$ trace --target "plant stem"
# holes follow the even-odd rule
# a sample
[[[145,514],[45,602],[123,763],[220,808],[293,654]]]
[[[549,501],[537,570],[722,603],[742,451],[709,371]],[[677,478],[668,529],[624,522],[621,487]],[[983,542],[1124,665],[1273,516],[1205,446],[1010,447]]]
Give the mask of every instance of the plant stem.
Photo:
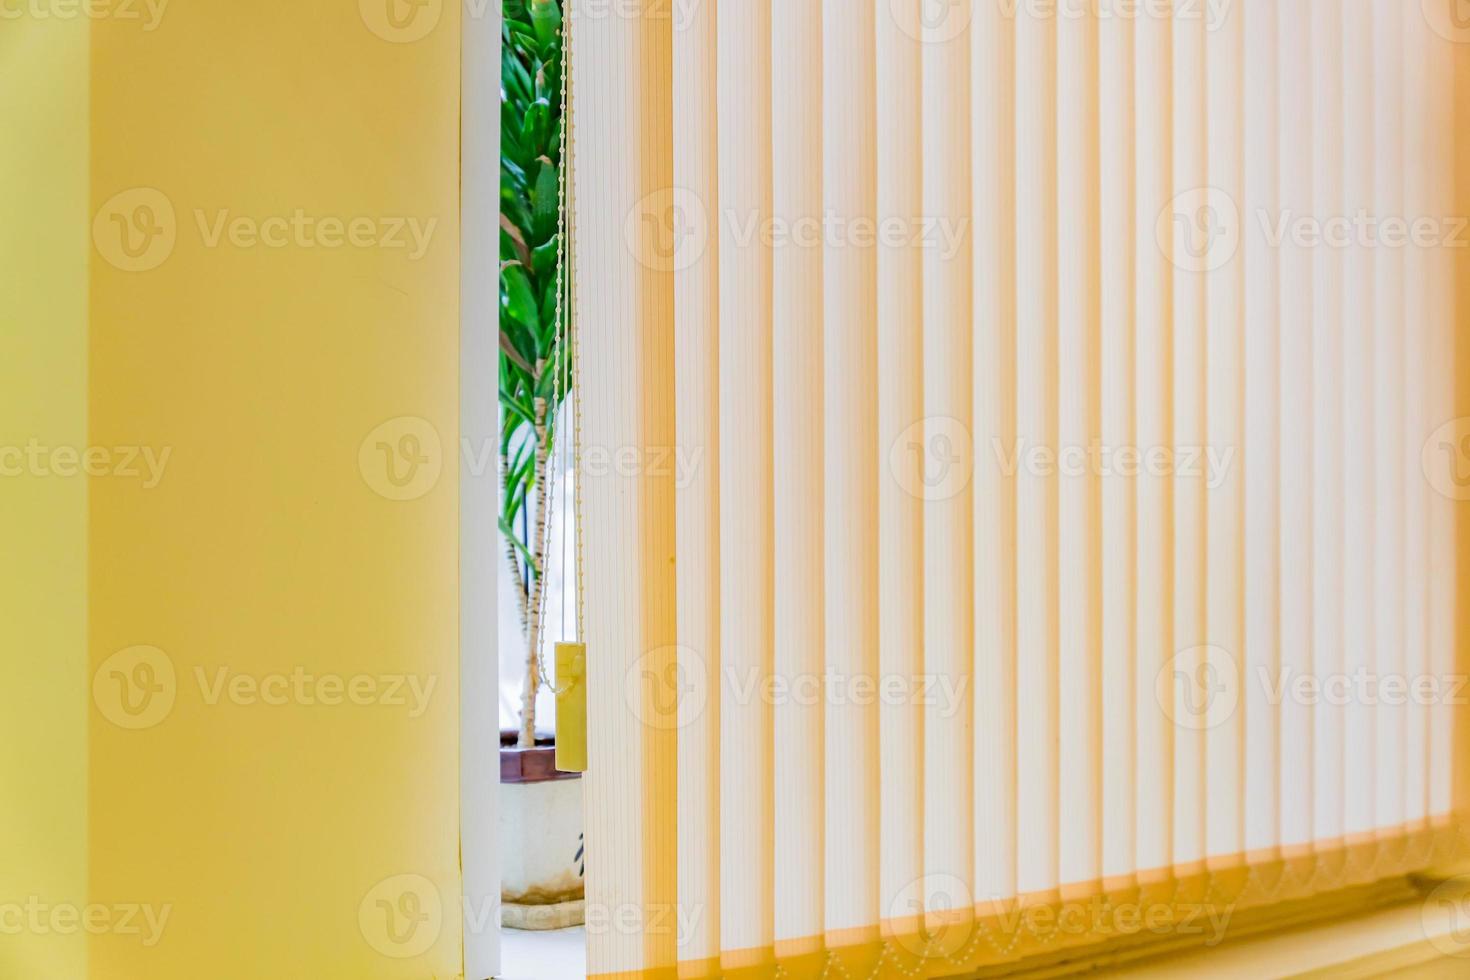
[[[548,494],[547,479],[547,405],[544,397],[535,399],[535,427],[536,445],[534,465],[534,478],[536,498],[535,509],[536,516],[530,549],[533,557],[533,578],[529,600],[530,614],[521,725],[518,744],[524,749],[535,745],[535,702],[541,679],[538,667],[538,657],[544,624],[541,600],[546,572],[546,515]],[[545,364],[538,361],[537,370],[539,375]]]
[[[515,587],[522,637],[527,639],[529,632],[529,599],[526,586],[526,576],[523,574],[514,544],[509,535],[504,535],[505,553]],[[509,455],[503,452],[501,456],[501,477],[503,494],[509,496]]]

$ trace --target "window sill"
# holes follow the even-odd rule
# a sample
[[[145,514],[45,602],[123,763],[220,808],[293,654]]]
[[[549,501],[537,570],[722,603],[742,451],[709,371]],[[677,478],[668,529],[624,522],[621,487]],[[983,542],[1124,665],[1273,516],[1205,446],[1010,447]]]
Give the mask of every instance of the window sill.
[[[1208,950],[1182,951],[1103,969],[1098,976],[1139,980],[1157,980],[1185,976],[1202,980],[1298,978],[1305,980],[1393,976],[1414,977],[1464,976],[1470,973],[1470,940],[1457,916],[1470,900],[1470,877],[1440,876],[1411,879],[1418,894],[1371,911],[1344,910],[1332,919],[1251,936]],[[1319,914],[1332,915],[1331,896],[1326,896]]]

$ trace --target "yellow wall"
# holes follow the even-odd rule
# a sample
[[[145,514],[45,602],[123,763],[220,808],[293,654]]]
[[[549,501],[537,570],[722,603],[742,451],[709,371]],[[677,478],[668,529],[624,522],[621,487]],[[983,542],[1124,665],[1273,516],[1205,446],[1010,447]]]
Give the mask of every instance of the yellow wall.
[[[459,5],[428,5],[413,30],[390,25],[375,3],[166,3],[158,20],[23,18],[0,27],[6,138],[0,149],[0,211],[22,217],[0,237],[0,264],[23,288],[6,298],[0,337],[0,446],[28,440],[109,450],[111,465],[87,478],[0,480],[0,638],[23,683],[1,685],[0,905],[31,895],[93,911],[99,934],[0,936],[0,975],[34,977],[442,977],[459,975],[458,611]],[[411,449],[402,436],[418,437],[419,478],[402,488],[389,482],[376,443]]]
[[[150,950],[128,936],[104,935],[93,944],[94,976],[214,977],[418,977],[456,975],[461,961],[454,911],[422,924],[409,943],[439,931],[425,955],[393,960],[365,940],[358,909],[379,881],[403,874],[427,877],[447,909],[458,890],[457,454],[458,380],[458,5],[445,4],[434,32],[410,44],[373,34],[355,3],[215,2],[170,5],[157,32],[114,21],[96,25],[92,61],[92,203],[99,209],[126,188],[155,188],[175,211],[175,248],[156,269],[131,273],[97,261],[92,277],[90,437],[102,446],[139,443],[173,451],[162,482],[149,491],[133,480],[95,481],[92,489],[90,654],[94,665],[135,644],[162,649],[177,670],[175,707],[158,726],[134,732],[94,717],[91,739],[91,894],[176,906],[162,941]],[[412,676],[437,685],[421,718],[397,705],[210,703],[196,671],[214,683],[221,668],[239,675]],[[440,437],[419,442],[441,468],[437,481],[418,499],[393,500],[371,446],[361,467],[358,448],[379,424],[402,415],[424,418]],[[280,238],[268,217],[339,218],[344,230],[289,231],[286,248],[209,239],[223,209]],[[393,218],[435,224],[425,252],[394,247]],[[399,888],[368,898],[368,932],[400,900]],[[356,244],[336,244],[358,218],[375,224]]]
[[[85,641],[86,487],[83,479],[25,475],[31,468],[12,454],[34,441],[37,447],[80,446],[85,440],[86,384],[88,32],[84,23],[27,19],[0,25],[0,202],[0,449],[0,543],[0,666],[7,681],[0,685],[0,901],[0,977],[84,976],[86,945],[81,932],[51,930],[49,910],[41,928],[17,924],[10,906],[78,906],[85,903],[86,774],[87,674]]]

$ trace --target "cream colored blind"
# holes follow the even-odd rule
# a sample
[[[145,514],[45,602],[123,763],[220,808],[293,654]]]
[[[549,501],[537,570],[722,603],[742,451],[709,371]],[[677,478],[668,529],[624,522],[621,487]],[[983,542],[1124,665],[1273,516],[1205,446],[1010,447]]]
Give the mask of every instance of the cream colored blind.
[[[1456,708],[1455,316],[1454,41],[1449,0],[1099,0],[582,3],[575,13],[577,268],[587,445],[618,464],[584,474],[592,739],[587,791],[590,973],[611,976],[942,976],[1110,940],[1225,933],[1235,913],[1426,868],[1458,846],[1453,785]]]

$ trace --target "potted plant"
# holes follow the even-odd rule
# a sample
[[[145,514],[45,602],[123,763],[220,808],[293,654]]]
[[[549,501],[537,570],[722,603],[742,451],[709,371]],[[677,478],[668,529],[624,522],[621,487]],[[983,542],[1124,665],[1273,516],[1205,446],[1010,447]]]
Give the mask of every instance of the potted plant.
[[[582,922],[581,784],[575,773],[556,772],[551,739],[536,736],[536,697],[546,680],[541,674],[546,640],[546,585],[552,556],[550,548],[559,423],[572,376],[562,210],[562,16],[556,0],[505,0],[503,22],[500,229],[500,365],[502,510],[500,524],[524,647],[519,728],[502,736],[502,915],[505,925],[522,928],[558,928]]]

